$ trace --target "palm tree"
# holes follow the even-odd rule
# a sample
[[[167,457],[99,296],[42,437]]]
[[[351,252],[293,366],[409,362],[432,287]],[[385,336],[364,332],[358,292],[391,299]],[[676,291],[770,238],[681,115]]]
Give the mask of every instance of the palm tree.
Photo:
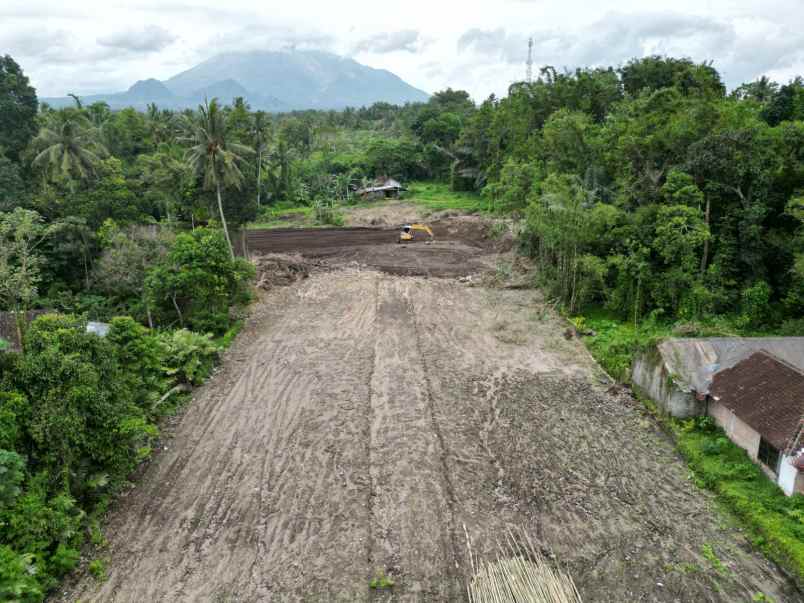
[[[33,166],[42,167],[53,177],[59,177],[71,183],[75,177],[80,181],[85,181],[96,174],[96,170],[101,159],[109,153],[97,139],[97,132],[83,113],[73,110],[63,110],[53,114],[47,125],[42,128],[33,142],[36,147],[42,149],[33,160]]]
[[[188,164],[199,176],[203,175],[204,189],[216,191],[219,212],[225,236],[232,259],[234,254],[224,213],[220,186],[233,186],[240,190],[244,176],[238,166],[245,154],[253,154],[253,149],[244,145],[227,141],[227,130],[225,118],[215,97],[199,107],[198,115],[191,118],[185,118],[186,133],[179,140],[190,145],[185,157]]]
[[[266,115],[263,111],[257,111],[254,116],[253,133],[253,138],[258,156],[257,161],[257,207],[259,208],[261,204],[261,179],[263,152],[265,151],[268,136],[265,119]]]

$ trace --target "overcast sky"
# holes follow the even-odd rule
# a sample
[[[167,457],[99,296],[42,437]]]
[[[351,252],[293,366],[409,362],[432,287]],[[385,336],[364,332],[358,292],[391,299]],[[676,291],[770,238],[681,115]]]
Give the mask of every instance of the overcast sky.
[[[448,87],[467,89],[476,100],[505,93],[510,83],[524,78],[528,36],[534,37],[534,66],[552,65],[559,69],[580,66],[621,65],[631,57],[657,53],[712,61],[730,87],[765,74],[781,82],[804,72],[804,0],[559,0],[509,0],[479,1],[409,0],[399,1],[355,0],[287,0],[283,2],[246,0],[86,0],[70,3],[59,0],[0,0],[0,54],[10,54],[21,64],[42,97],[125,90],[139,78],[167,78],[221,51],[296,48],[322,49],[350,56],[370,66],[388,69],[428,93]]]

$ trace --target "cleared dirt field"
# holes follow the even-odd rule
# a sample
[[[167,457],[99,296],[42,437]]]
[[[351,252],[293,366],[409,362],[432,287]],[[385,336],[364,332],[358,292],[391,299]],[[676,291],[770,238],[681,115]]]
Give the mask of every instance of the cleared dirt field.
[[[490,555],[510,525],[526,531],[540,547],[573,576],[585,601],[748,601],[762,591],[779,602],[801,600],[784,577],[719,516],[708,497],[694,486],[668,440],[630,397],[608,394],[595,366],[579,341],[563,339],[563,328],[534,291],[487,289],[449,279],[397,275],[401,272],[430,274],[420,263],[437,246],[413,245],[401,250],[389,243],[377,247],[393,261],[389,272],[361,268],[353,249],[329,256],[345,265],[264,294],[225,360],[222,370],[198,393],[163,450],[112,513],[107,526],[109,577],[103,584],[81,575],[56,599],[111,602],[402,601],[464,601],[468,579],[467,534],[475,555]],[[468,261],[455,274],[494,264],[493,251],[468,241],[454,241]],[[373,591],[368,584],[378,573],[393,578],[393,588]]]

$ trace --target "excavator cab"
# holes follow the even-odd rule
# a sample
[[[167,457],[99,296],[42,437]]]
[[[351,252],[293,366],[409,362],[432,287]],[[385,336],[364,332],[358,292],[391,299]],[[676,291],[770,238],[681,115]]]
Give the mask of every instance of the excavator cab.
[[[407,242],[415,240],[415,232],[418,231],[426,232],[429,236],[429,241],[433,241],[434,237],[433,233],[429,226],[422,224],[407,224],[403,226],[398,239],[397,243]]]

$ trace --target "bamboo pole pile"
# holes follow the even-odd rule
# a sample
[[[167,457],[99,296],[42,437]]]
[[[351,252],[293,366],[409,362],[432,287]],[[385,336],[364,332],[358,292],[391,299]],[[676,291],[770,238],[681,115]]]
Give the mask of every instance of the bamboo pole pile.
[[[467,587],[470,603],[583,603],[571,577],[566,573],[551,566],[526,535],[516,539],[509,529],[505,543],[498,543],[497,559],[490,561],[484,561],[474,557],[468,535],[467,540],[473,576]]]

